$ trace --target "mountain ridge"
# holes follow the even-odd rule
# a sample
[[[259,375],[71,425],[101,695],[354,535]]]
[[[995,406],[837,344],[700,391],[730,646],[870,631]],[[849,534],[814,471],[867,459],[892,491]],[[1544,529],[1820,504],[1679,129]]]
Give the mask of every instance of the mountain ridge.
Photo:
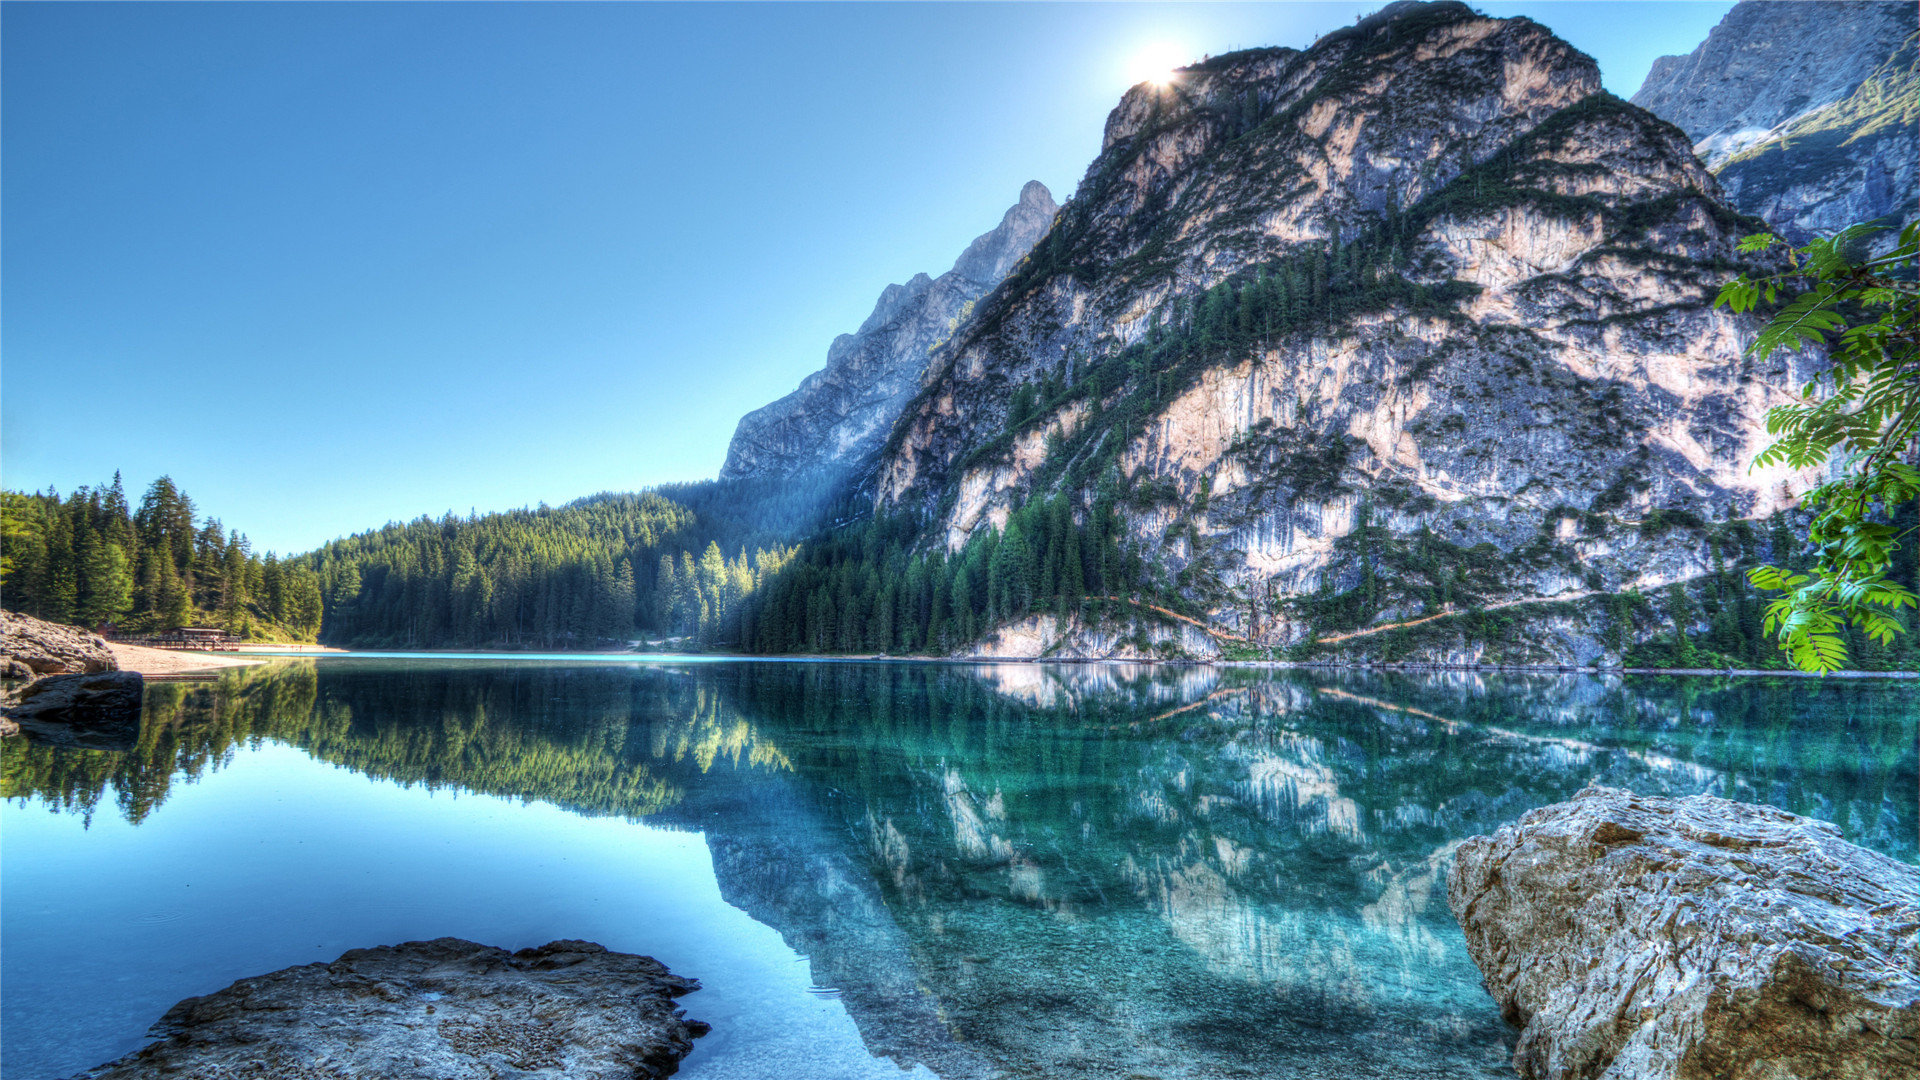
[[[1760,218],[1795,244],[1857,223],[1878,220],[1893,226],[1882,245],[1920,210],[1920,24],[1913,5],[1892,0],[1814,0],[1786,5],[1743,0],[1689,54],[1659,57],[1632,101],[1680,125],[1694,141],[1695,151],[1720,178],[1733,205]]]
[[[1044,183],[1029,181],[995,228],[973,240],[948,271],[935,279],[922,272],[903,284],[888,284],[857,331],[837,337],[830,347],[826,366],[805,378],[795,391],[742,417],[731,440],[720,480],[762,480],[848,472],[859,468],[880,445],[903,403],[917,386],[928,355],[968,313],[975,302],[998,283],[1047,228],[1057,207]]]

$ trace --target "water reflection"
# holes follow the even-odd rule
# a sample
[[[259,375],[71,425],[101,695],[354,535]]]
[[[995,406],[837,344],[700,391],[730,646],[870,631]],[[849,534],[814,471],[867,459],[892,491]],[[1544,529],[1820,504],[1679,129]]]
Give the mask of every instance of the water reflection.
[[[1444,904],[1445,871],[1457,842],[1596,781],[1659,795],[1705,792],[1773,804],[1838,823],[1852,840],[1911,861],[1915,854],[1915,697],[1909,684],[1518,676],[1313,674],[1111,665],[718,664],[629,668],[326,660],[235,671],[213,684],[152,686],[138,745],[124,753],[9,744],[0,753],[0,794],[88,816],[105,800],[136,823],[162,810],[170,790],[230,761],[235,748],[270,739],[380,779],[542,800],[583,814],[623,816],[702,832],[723,896],[808,956],[817,992],[841,998],[872,1053],[949,1077],[1000,1075],[1135,1076],[1449,1076],[1505,1073],[1505,1036]]]

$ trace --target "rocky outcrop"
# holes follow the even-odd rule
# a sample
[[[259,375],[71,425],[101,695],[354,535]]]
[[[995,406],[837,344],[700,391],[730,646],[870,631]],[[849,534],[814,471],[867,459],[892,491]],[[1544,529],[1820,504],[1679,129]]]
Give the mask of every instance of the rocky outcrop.
[[[138,672],[104,671],[85,674],[51,675],[40,678],[9,694],[1,713],[16,731],[0,730],[0,735],[24,732],[39,742],[96,749],[130,749],[139,728],[145,679]]]
[[[1082,526],[1113,508],[1127,546],[1208,625],[1267,650],[1441,611],[1657,589],[1713,569],[1708,529],[1788,508],[1812,476],[1748,466],[1769,441],[1763,418],[1810,371],[1811,357],[1744,357],[1759,321],[1713,308],[1713,295],[1739,262],[1735,242],[1760,224],[1733,211],[1681,130],[1603,92],[1595,63],[1534,21],[1484,18],[1460,3],[1397,4],[1304,50],[1260,49],[1224,55],[1128,92],[1108,119],[1102,150],[1047,237],[934,356],[922,390],[903,412],[879,463],[876,509],[933,522],[931,542],[955,551],[1035,497],[1066,498]],[[1529,662],[1618,662],[1622,646],[1575,626]]]
[[[707,1025],[682,1019],[672,999],[700,988],[696,981],[673,975],[653,958],[617,953],[584,941],[558,941],[514,953],[452,937],[347,952],[331,963],[294,967],[237,982],[214,994],[184,1000],[165,1013],[152,1032],[162,1041],[83,1074],[80,1080],[129,1080],[162,1077],[410,1077],[439,1080],[551,1077],[655,1078],[671,1075]]]
[[[1527,1079],[1755,1080],[1902,1078],[1912,1076],[1920,1027],[1920,974],[1915,967],[1920,869],[1844,842],[1835,826],[1774,809],[1703,796],[1669,800],[1591,786],[1569,801],[1533,811],[1493,835],[1467,839],[1458,849],[1447,896],[1488,989],[1520,1032],[1513,1061]]]
[[[949,271],[935,279],[921,273],[903,285],[889,285],[860,329],[831,343],[825,368],[809,376],[794,392],[741,418],[720,476],[722,480],[778,479],[807,474],[839,474],[870,461],[925,372],[929,352],[952,334],[980,297],[994,287],[1048,229],[1057,208],[1046,186],[1030,181],[996,228],[974,240]]]
[[[1920,77],[1916,77],[1916,35],[1920,30],[1913,4],[1898,0],[1823,0],[1786,4],[1746,0],[1735,6],[1692,54],[1657,58],[1633,102],[1678,125],[1694,140],[1696,152],[1718,175],[1735,207],[1760,217],[1796,243],[1859,222],[1889,217],[1896,224],[1914,219],[1920,198],[1920,134]]]
[[[118,665],[105,640],[80,628],[50,622],[9,611],[0,610],[0,665],[4,665],[4,678],[32,677],[37,675],[87,673],[117,670]]]

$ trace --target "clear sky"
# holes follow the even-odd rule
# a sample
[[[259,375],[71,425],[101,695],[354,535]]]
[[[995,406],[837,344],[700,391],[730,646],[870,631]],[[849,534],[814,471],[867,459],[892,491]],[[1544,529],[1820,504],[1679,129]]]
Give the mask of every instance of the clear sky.
[[[1096,151],[1105,115],[1152,54],[1189,59],[1255,45],[1303,46],[1379,3],[946,5],[6,4],[0,13],[0,482],[17,490],[99,483],[122,469],[132,496],[162,472],[263,550],[304,551],[331,537],[426,513],[485,511],[714,475],[739,415],[786,393],[821,364],[831,338],[858,326],[885,284],[944,269],[1036,178],[1064,202]],[[1532,16],[1599,60],[1608,89],[1630,96],[1656,55],[1692,50],[1732,2],[1481,3],[1487,14]]]

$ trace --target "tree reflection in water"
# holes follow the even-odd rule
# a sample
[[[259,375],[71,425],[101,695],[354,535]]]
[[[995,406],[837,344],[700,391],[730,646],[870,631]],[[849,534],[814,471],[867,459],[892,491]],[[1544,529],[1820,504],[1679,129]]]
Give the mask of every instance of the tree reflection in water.
[[[210,684],[151,686],[138,743],[126,752],[55,749],[11,740],[0,753],[0,794],[91,816],[105,797],[136,823],[160,810],[173,783],[190,783],[252,741],[275,740],[383,780],[542,800],[584,814],[622,816],[704,833],[723,895],[810,958],[815,984],[840,995],[873,1052],[950,1077],[998,1074],[1445,1076],[1506,1073],[1505,1034],[1444,905],[1445,874],[1454,844],[1595,781],[1656,794],[1717,793],[1835,821],[1855,841],[1910,861],[1915,855],[1915,712],[1909,686],[1879,682],[1308,673],[1114,665],[714,664],[625,667],[330,660],[237,670]]]

